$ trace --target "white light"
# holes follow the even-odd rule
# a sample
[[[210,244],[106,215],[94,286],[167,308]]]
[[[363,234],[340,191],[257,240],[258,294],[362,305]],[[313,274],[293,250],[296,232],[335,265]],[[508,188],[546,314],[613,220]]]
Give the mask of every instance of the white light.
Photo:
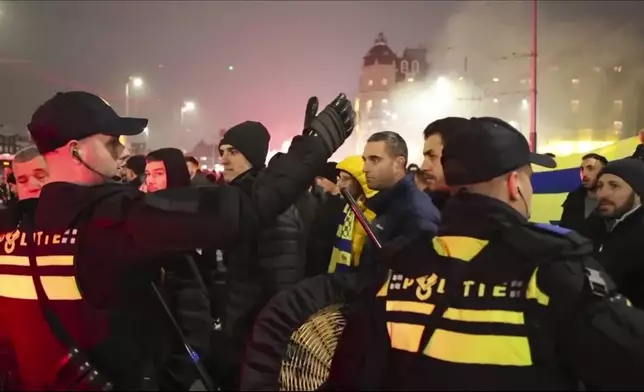
[[[201,170],[207,170],[207,164],[206,166],[205,164],[201,166]]]
[[[207,159],[207,157],[203,156],[200,158],[202,161],[206,161]]]
[[[214,167],[214,171],[220,173],[224,171],[224,167],[220,164],[215,164]]]
[[[407,81],[410,82],[414,82],[414,78],[408,78]]]
[[[498,99],[496,98],[494,98],[493,101],[494,103],[498,103]]]
[[[184,112],[193,111],[196,109],[196,104],[192,101],[188,101],[184,102],[183,110]]]
[[[522,99],[521,105],[522,109],[527,109],[529,103],[527,99]]]
[[[132,84],[135,88],[139,88],[143,86],[144,83],[142,78],[138,77],[131,77],[130,80]]]
[[[461,77],[459,77],[459,80],[463,80],[464,79],[461,75]]]
[[[149,133],[149,128],[147,127],[145,127],[143,131],[143,133],[147,136]]]
[[[499,82],[499,78],[496,78],[496,77],[491,80],[494,82]]]
[[[392,120],[397,120],[398,116],[398,115],[397,113],[393,113],[391,116]]]
[[[389,101],[385,98],[382,99],[382,104],[387,104],[388,102]]]

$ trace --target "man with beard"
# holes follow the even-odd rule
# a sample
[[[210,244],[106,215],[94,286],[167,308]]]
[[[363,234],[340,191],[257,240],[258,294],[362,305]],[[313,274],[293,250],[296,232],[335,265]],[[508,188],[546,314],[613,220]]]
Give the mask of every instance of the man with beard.
[[[621,293],[631,300],[634,306],[644,308],[644,288],[642,284],[644,277],[644,263],[642,263],[642,248],[641,244],[644,237],[644,211],[641,207],[644,190],[644,162],[638,159],[626,158],[609,163],[600,173],[597,183],[597,193],[599,200],[598,212],[605,219],[607,233],[602,236],[597,257],[617,284]]]
[[[596,191],[597,179],[599,173],[608,163],[607,159],[599,154],[590,153],[583,156],[580,167],[580,172],[582,179],[582,185],[576,190],[568,194],[566,199],[563,204],[563,210],[559,225],[566,228],[574,230],[590,239],[594,241],[601,232],[601,227],[598,228],[595,210],[598,204]]]

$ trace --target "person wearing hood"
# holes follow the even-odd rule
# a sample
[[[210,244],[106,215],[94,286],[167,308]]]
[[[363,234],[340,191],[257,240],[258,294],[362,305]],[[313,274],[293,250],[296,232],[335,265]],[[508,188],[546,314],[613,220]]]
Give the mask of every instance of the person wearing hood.
[[[187,341],[199,354],[202,358],[206,358],[210,351],[211,335],[214,322],[212,315],[208,289],[203,278],[209,276],[209,271],[205,271],[208,263],[202,262],[200,255],[196,251],[190,254],[183,253],[164,257],[162,278],[160,279],[170,307]],[[162,148],[148,154],[145,158],[146,162],[145,171],[147,192],[155,192],[171,188],[191,187],[190,175],[181,151],[174,148]],[[159,379],[159,387],[163,390],[188,390],[198,377],[194,364],[189,357],[183,344],[175,333],[176,342],[173,346],[173,352],[163,367]]]
[[[145,156],[141,155],[134,155],[129,157],[126,161],[124,165],[124,173],[126,182],[130,185],[138,190],[145,181],[145,173],[146,161]]]
[[[366,232],[357,219],[353,211],[347,202],[342,212],[342,218],[336,230],[336,238],[328,268],[328,273],[341,272],[358,267],[365,241],[368,241]],[[346,158],[337,164],[338,176],[338,186],[348,191],[355,200],[369,222],[373,221],[376,216],[374,212],[368,209],[366,205],[367,201],[378,192],[369,188],[366,177],[363,171],[364,163],[361,156],[354,155]]]
[[[224,262],[227,268],[227,296],[224,307],[223,334],[229,350],[222,350],[224,364],[225,378],[222,382],[223,389],[239,388],[239,376],[245,344],[252,329],[255,318],[270,298],[280,291],[291,287],[304,277],[306,262],[306,229],[296,205],[292,205],[271,224],[265,225],[256,236],[239,243],[234,247],[224,251]],[[242,192],[250,194],[252,189],[264,181],[263,172],[269,147],[270,135],[266,128],[259,122],[246,121],[233,127],[226,132],[219,144],[224,180],[231,186],[240,188]]]
[[[401,244],[421,234],[435,234],[440,220],[440,213],[428,195],[417,188],[413,178],[414,174],[406,175],[406,165],[408,157],[408,149],[404,140],[398,133],[386,131],[375,133],[369,137],[363,153],[364,171],[368,187],[380,192],[367,200],[366,206],[377,215],[372,225],[375,234],[387,252],[396,248]],[[380,258],[379,252],[373,252],[373,244],[367,243],[362,254],[360,264],[362,269],[377,265]]]
[[[641,283],[644,278],[644,266],[642,262],[642,251],[641,242],[644,237],[644,209],[642,209],[642,197],[644,193],[644,162],[638,159],[630,158],[625,158],[608,163],[599,174],[596,187],[599,204],[597,210],[600,216],[605,219],[605,231],[597,245],[598,250],[596,257],[617,284],[619,292],[626,296],[635,307],[644,308],[644,290]]]
[[[212,186],[213,184],[200,169],[200,165],[198,161],[195,157],[191,156],[186,156],[185,160],[190,176],[192,184],[196,186]]]

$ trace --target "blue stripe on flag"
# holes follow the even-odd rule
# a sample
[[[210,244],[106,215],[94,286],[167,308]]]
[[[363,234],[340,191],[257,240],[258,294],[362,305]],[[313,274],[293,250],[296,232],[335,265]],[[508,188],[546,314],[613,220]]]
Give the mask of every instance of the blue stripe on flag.
[[[534,173],[532,176],[532,185],[534,194],[555,194],[572,192],[581,185],[580,169],[576,167],[572,168],[551,171]]]

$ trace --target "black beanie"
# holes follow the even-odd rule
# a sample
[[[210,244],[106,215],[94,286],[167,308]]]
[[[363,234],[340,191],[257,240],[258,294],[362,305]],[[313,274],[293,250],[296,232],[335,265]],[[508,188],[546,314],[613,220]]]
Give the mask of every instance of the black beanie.
[[[338,182],[337,181],[338,172],[337,168],[336,170],[337,162],[326,162],[321,168],[319,172],[318,173],[318,177],[320,177],[325,178],[334,183]]]
[[[219,148],[223,145],[230,145],[240,152],[249,162],[254,169],[261,169],[265,167],[266,160],[270,139],[270,135],[267,129],[261,123],[252,121],[247,121],[231,127],[224,135],[219,144]]]
[[[598,178],[599,178],[604,174],[612,174],[620,178],[633,188],[634,192],[640,196],[644,196],[644,162],[638,159],[630,158],[625,158],[619,160],[613,161],[604,167]]]

